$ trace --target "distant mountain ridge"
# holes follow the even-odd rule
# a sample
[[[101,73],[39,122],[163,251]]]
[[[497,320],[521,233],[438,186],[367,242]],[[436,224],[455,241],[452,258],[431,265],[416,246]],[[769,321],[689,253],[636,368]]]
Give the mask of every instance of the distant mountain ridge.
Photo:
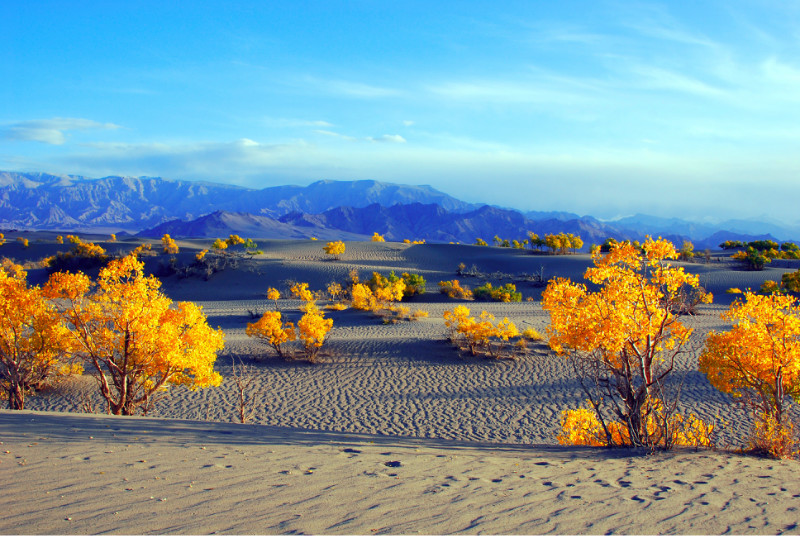
[[[490,243],[495,235],[521,240],[527,237],[528,230],[535,229],[541,234],[568,232],[582,236],[587,243],[602,241],[609,237],[623,239],[628,237],[592,218],[583,218],[566,222],[555,219],[537,221],[529,220],[517,211],[486,206],[464,214],[452,213],[435,204],[397,204],[387,208],[376,203],[365,207],[337,207],[319,214],[291,213],[276,220],[266,216],[218,211],[192,221],[174,220],[141,232],[140,236],[157,238],[166,233],[175,238],[202,237],[212,238],[234,233],[255,238],[311,238],[329,239],[333,236],[341,239],[360,240],[368,239],[375,231],[384,236],[386,240],[395,241],[423,239],[434,242],[451,242],[474,243],[478,236]]]
[[[63,176],[40,173],[0,172],[0,221],[6,225],[25,228],[87,230],[99,227],[115,227],[130,231],[139,231],[176,218],[190,220],[220,210],[270,216],[276,218],[294,211],[318,213],[341,205],[359,207],[375,203],[387,205],[418,202],[435,203],[452,212],[469,211],[479,206],[458,200],[429,186],[410,186],[370,181],[318,181],[308,186],[282,186],[265,188],[260,190],[214,183],[171,180],[155,177],[110,177],[91,179],[79,176]]]
[[[781,241],[800,236],[800,229],[759,222],[732,221],[716,225],[692,222],[675,218],[660,218],[641,214],[609,222],[565,212],[520,211],[464,202],[429,186],[412,186],[370,181],[318,181],[305,187],[292,185],[255,189],[216,183],[170,180],[157,177],[109,177],[94,179],[79,176],[32,173],[0,172],[0,224],[4,227],[74,231],[123,230],[149,236],[162,235],[210,237],[234,233],[255,238],[328,238],[362,239],[377,231],[391,240],[424,239],[429,241],[473,243],[478,236],[491,243],[493,236],[522,240],[530,230],[540,234],[570,232],[581,236],[586,244],[600,243],[607,238],[641,240],[646,235],[663,236],[679,243],[685,239],[693,240],[697,249],[715,248],[724,240],[772,239]]]

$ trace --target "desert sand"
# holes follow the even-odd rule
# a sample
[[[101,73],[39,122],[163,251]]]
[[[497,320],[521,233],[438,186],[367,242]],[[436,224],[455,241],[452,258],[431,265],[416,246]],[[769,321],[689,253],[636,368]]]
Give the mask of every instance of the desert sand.
[[[0,457],[3,492],[0,501],[0,533],[329,533],[352,534],[395,533],[411,534],[484,533],[797,533],[800,468],[796,462],[766,460],[720,453],[676,451],[649,456],[614,450],[480,443],[331,432],[293,428],[130,417],[2,411]]]
[[[588,255],[548,256],[501,248],[443,244],[349,243],[340,262],[328,259],[318,241],[258,241],[264,253],[210,279],[165,277],[163,290],[174,299],[201,303],[211,324],[226,331],[226,347],[215,366],[226,379],[221,387],[195,391],[176,389],[146,417],[116,418],[78,413],[88,408],[104,410],[91,377],[77,378],[28,399],[24,413],[0,412],[0,471],[4,492],[0,504],[0,533],[170,532],[289,533],[606,533],[765,533],[798,532],[800,497],[798,462],[755,459],[727,451],[741,446],[750,422],[730,398],[716,391],[697,370],[697,355],[705,332],[726,327],[719,316],[733,299],[725,289],[756,287],[798,267],[788,263],[758,272],[739,271],[720,254],[710,264],[684,263],[714,295],[716,301],[685,321],[695,329],[693,349],[681,358],[677,374],[684,409],[720,424],[719,450],[657,454],[560,447],[556,442],[561,411],[581,405],[584,397],[566,362],[539,342],[513,361],[463,356],[445,341],[442,312],[460,303],[438,294],[437,281],[456,278],[473,288],[487,279],[496,285],[513,281],[529,301],[511,304],[468,302],[475,315],[483,309],[544,333],[548,322],[539,301],[542,288],[529,281],[531,273],[580,279],[591,261]],[[429,291],[406,304],[430,313],[420,321],[385,324],[372,314],[350,310],[328,313],[335,323],[319,364],[279,359],[263,344],[244,335],[246,324],[276,305],[265,297],[267,287],[285,288],[287,281],[305,281],[314,290],[345,279],[352,268],[367,279],[373,271],[423,274]],[[231,374],[232,362],[248,364],[254,377],[251,425],[231,424],[237,417]],[[26,250],[11,240],[0,253],[18,260],[41,257],[57,248],[48,234],[35,235]],[[179,240],[184,262],[209,243]],[[457,264],[476,267],[485,277],[458,277]],[[296,314],[299,301],[282,299],[277,306],[288,315]],[[128,251],[138,241],[129,239],[106,247]],[[45,277],[42,271],[30,270],[31,281]],[[164,256],[147,260],[154,269]]]

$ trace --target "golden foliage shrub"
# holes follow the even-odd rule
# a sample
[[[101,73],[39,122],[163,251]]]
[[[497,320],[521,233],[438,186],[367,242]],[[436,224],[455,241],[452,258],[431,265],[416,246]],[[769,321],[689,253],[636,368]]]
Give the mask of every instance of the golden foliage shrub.
[[[341,241],[334,241],[326,243],[323,247],[325,253],[334,257],[337,261],[345,251],[346,247],[345,243]]]
[[[307,302],[313,301],[314,297],[313,293],[308,289],[308,283],[296,283],[290,288],[290,292],[293,297],[301,300]]]
[[[466,300],[471,300],[473,297],[472,291],[466,286],[462,287],[459,280],[455,279],[448,281],[440,281],[438,284],[440,289],[440,293],[445,294],[450,298]]]
[[[625,422],[627,438],[633,446],[671,448],[669,430],[652,429],[647,420],[657,398],[664,400],[670,398],[665,389],[665,380],[674,368],[675,359],[689,339],[692,330],[681,323],[676,311],[684,298],[686,287],[699,288],[699,278],[668,262],[678,256],[674,245],[666,240],[648,238],[640,249],[629,243],[614,244],[607,256],[596,250],[593,256],[594,266],[586,270],[585,278],[599,287],[599,291],[589,291],[587,287],[562,278],[551,280],[543,294],[541,307],[550,314],[549,345],[555,351],[571,359],[599,421]]]
[[[285,357],[284,348],[284,344],[296,339],[295,325],[291,322],[283,322],[280,311],[266,311],[258,321],[254,323],[248,323],[245,332],[247,336],[260,339],[273,348],[279,357]]]
[[[634,444],[627,423],[615,420],[601,422],[598,417],[598,413],[588,402],[587,407],[563,411],[560,419],[561,431],[557,439],[561,445],[591,446],[629,446]],[[644,425],[653,441],[653,446],[672,445],[699,447],[714,447],[715,425],[705,423],[693,414],[685,417],[677,413],[666,415],[662,403],[655,398],[653,405],[649,406]]]
[[[222,378],[213,368],[218,352],[224,347],[224,333],[209,326],[201,308],[190,302],[174,303],[159,290],[161,283],[154,276],[144,276],[144,265],[132,255],[111,262],[100,271],[97,283],[93,283],[85,274],[53,273],[44,290],[48,297],[59,301],[62,316],[69,327],[78,353],[91,365],[91,372],[97,381],[110,413],[117,415],[132,415],[138,411],[147,412],[170,385],[182,385],[191,389],[219,385]]]
[[[64,325],[56,308],[38,286],[28,286],[26,272],[18,265],[5,261],[0,269],[0,387],[9,409],[16,410],[24,409],[26,394],[44,384],[66,367],[70,367],[72,363],[66,357],[74,348],[70,332]]]
[[[171,238],[169,234],[164,234],[161,239],[163,253],[171,255],[175,255],[179,252],[179,248],[176,242]]]
[[[324,315],[320,310],[308,311],[300,320],[297,325],[299,331],[298,336],[299,340],[302,341],[306,357],[311,363],[315,362],[318,353],[325,341],[326,336],[333,326],[333,320],[324,318]]]
[[[792,449],[785,439],[793,436],[782,433],[781,428],[792,429],[792,424],[787,413],[787,397],[800,403],[800,307],[794,297],[782,294],[761,295],[746,291],[741,299],[736,300],[721,317],[733,324],[729,331],[710,333],[699,359],[699,367],[713,386],[743,402],[756,423],[751,440],[756,443],[758,448],[769,452],[784,453]],[[774,446],[768,446],[769,440],[774,440]]]
[[[467,307],[459,305],[452,310],[443,312],[446,328],[448,332],[448,338],[460,348],[463,343],[472,355],[477,355],[479,350],[483,350],[493,357],[500,357],[504,356],[505,347],[508,340],[520,336],[517,328],[507,317],[495,324],[493,322],[494,316],[485,311],[481,312],[479,319],[470,316],[470,311]]]

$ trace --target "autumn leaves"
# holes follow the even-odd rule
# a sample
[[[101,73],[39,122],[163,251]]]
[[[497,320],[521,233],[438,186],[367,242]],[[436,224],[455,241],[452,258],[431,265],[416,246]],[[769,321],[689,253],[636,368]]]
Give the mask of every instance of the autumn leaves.
[[[270,288],[267,293],[267,298],[276,301],[276,311],[266,311],[256,323],[248,323],[246,330],[248,336],[260,339],[273,348],[280,357],[289,357],[294,355],[287,350],[287,343],[298,340],[302,343],[302,353],[308,361],[315,363],[318,353],[325,341],[326,336],[333,326],[333,320],[324,318],[324,312],[320,310],[316,304],[316,297],[308,288],[307,283],[297,283],[289,290],[293,296],[303,301],[301,309],[304,313],[296,327],[292,322],[283,320],[281,312],[277,311],[277,301],[280,297],[280,293],[274,288]]]
[[[594,266],[586,271],[585,278],[600,289],[590,292],[586,286],[559,278],[550,282],[542,297],[542,308],[550,314],[549,340],[551,349],[568,357],[587,398],[587,407],[564,411],[559,441],[568,444],[636,446],[667,449],[675,445],[707,446],[714,443],[714,426],[678,412],[677,388],[670,377],[676,367],[676,357],[685,352],[692,330],[681,322],[677,313],[684,310],[689,289],[699,289],[698,278],[667,262],[679,256],[670,241],[648,239],[641,248],[629,243],[616,244],[605,257],[598,251],[593,252]],[[746,292],[744,301],[735,302],[724,318],[735,324],[730,331],[710,334],[700,357],[700,369],[715,387],[744,400],[755,421],[750,438],[751,448],[777,456],[792,455],[792,425],[783,407],[789,397],[800,400],[800,312],[795,299],[783,295],[761,296]]]
[[[170,385],[183,385],[193,389],[220,384],[222,378],[212,367],[224,343],[223,332],[209,327],[201,308],[190,302],[174,303],[160,291],[160,282],[154,276],[144,276],[144,265],[133,254],[112,261],[100,271],[96,283],[83,273],[56,272],[43,287],[28,287],[25,272],[15,265],[5,265],[0,272],[0,346],[0,382],[12,409],[23,409],[25,392],[37,388],[65,367],[81,362],[94,377],[110,414],[123,415],[146,412]]]
[[[587,400],[585,407],[573,407],[564,412],[560,440],[568,444],[641,446],[648,448],[668,448],[673,445],[711,445],[717,433],[713,427],[679,411],[674,373],[685,353],[699,354],[700,369],[714,386],[744,402],[753,417],[751,448],[779,456],[792,454],[793,429],[787,410],[791,398],[800,399],[800,310],[794,298],[780,294],[769,296],[747,293],[726,313],[731,329],[710,334],[701,353],[699,345],[688,347],[692,331],[684,322],[687,302],[699,287],[698,278],[671,262],[680,253],[666,240],[647,240],[643,245],[618,243],[605,255],[596,250],[584,285],[563,279],[552,279],[544,293],[541,306],[550,315],[549,342],[552,351],[542,359],[556,359],[555,354],[566,355]],[[221,331],[209,327],[201,309],[190,303],[174,304],[161,292],[159,280],[147,275],[134,255],[110,262],[94,282],[82,274],[54,274],[45,287],[29,287],[24,270],[8,263],[0,272],[1,385],[11,408],[23,408],[25,393],[79,364],[93,375],[110,412],[124,414],[148,410],[171,384],[195,388],[219,384],[220,379],[213,366],[223,342]],[[315,293],[304,283],[288,285],[284,293],[297,299],[290,307],[279,303],[281,291],[266,289],[268,311],[247,326],[246,334],[261,339],[278,355],[321,361],[333,328],[332,311],[349,308],[377,313],[384,322],[409,321],[416,317],[400,301],[412,294],[425,293],[425,280],[418,274],[372,273],[372,277],[359,280],[356,273]],[[458,302],[430,325],[444,325],[450,340],[469,354],[499,358],[520,355],[517,346],[535,338],[506,318],[495,318],[487,311],[473,311]],[[469,298],[471,291],[455,280],[438,283],[445,301]],[[487,286],[484,299],[513,300],[512,288]],[[508,299],[493,295],[507,289]],[[161,240],[166,251],[171,240]]]

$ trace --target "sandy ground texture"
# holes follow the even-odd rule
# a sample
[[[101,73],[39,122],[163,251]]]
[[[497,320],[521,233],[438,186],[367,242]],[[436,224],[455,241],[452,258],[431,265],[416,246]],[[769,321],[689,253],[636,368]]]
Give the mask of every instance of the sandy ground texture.
[[[325,533],[336,534],[559,533],[563,534],[638,533],[797,533],[800,529],[800,466],[796,462],[767,460],[720,453],[683,451],[641,456],[627,451],[471,443],[314,431],[289,428],[132,417],[0,411],[0,533]]]
[[[151,416],[229,422],[236,420],[236,402],[232,374],[233,362],[248,365],[255,379],[250,387],[252,423],[346,432],[526,444],[555,444],[562,410],[581,406],[586,398],[566,360],[551,353],[544,342],[533,344],[515,360],[492,360],[458,353],[446,340],[442,312],[465,303],[477,317],[484,308],[499,319],[508,316],[521,330],[532,326],[544,335],[549,321],[539,302],[543,287],[530,281],[533,274],[581,279],[591,260],[588,255],[550,256],[503,248],[440,244],[411,245],[396,243],[351,242],[338,262],[323,253],[320,241],[260,241],[264,253],[214,275],[210,279],[163,277],[163,290],[175,300],[192,300],[202,305],[211,325],[224,329],[227,346],[215,365],[225,379],[222,387],[195,391],[172,389],[169,398],[156,406]],[[276,304],[265,297],[267,287],[277,287],[285,294],[291,281],[308,282],[311,289],[324,289],[331,281],[346,282],[351,269],[367,280],[373,272],[419,273],[426,278],[428,291],[405,305],[428,312],[429,318],[386,325],[371,313],[353,310],[327,312],[334,323],[318,365],[280,359],[264,344],[245,335],[246,325]],[[708,330],[727,328],[719,316],[733,298],[724,291],[730,287],[757,288],[765,278],[777,279],[790,268],[770,268],[762,272],[740,271],[720,258],[709,264],[685,263],[687,269],[699,274],[703,283],[715,296],[715,305],[701,307],[699,315],[684,318],[697,331],[692,344],[672,377],[686,411],[721,423],[721,446],[738,446],[750,423],[729,397],[716,391],[697,369],[697,353]],[[90,406],[101,413],[104,409],[93,380],[88,376],[64,383],[60,388],[29,398],[26,408],[40,410],[81,411]],[[514,282],[526,301],[518,303],[463,302],[440,295],[437,282],[455,278],[473,288],[488,280],[496,285]],[[197,250],[208,245],[202,241],[181,241],[178,262],[189,263]],[[284,316],[296,322],[300,316],[298,300],[282,299],[277,303]],[[51,254],[54,246],[45,239],[22,251],[28,258],[36,258],[38,247]],[[132,240],[104,244],[109,250],[131,248],[138,242]],[[169,261],[162,255],[145,260],[153,271]],[[456,275],[459,263],[477,271],[477,276]],[[12,242],[3,247],[12,252],[19,245]],[[32,270],[31,278],[44,276]]]
[[[483,309],[545,334],[548,320],[539,303],[542,287],[532,283],[532,274],[580,279],[591,261],[588,255],[548,256],[501,248],[441,244],[351,243],[339,262],[325,257],[321,243],[309,241],[259,241],[264,253],[208,279],[163,277],[163,291],[173,299],[200,302],[212,324],[225,330],[226,346],[215,367],[225,379],[221,387],[194,391],[176,388],[145,418],[114,418],[76,413],[105,411],[91,376],[75,378],[26,400],[26,408],[46,413],[1,414],[0,533],[170,532],[477,533],[799,532],[798,463],[767,461],[712,452],[679,452],[643,457],[628,453],[557,447],[560,412],[580,406],[585,398],[567,362],[539,342],[512,360],[493,360],[460,354],[446,341],[442,313],[462,302],[476,315]],[[423,274],[429,290],[406,305],[430,313],[420,321],[386,324],[370,313],[351,310],[327,313],[335,322],[319,364],[278,359],[264,344],[245,335],[246,324],[276,305],[264,296],[268,286],[285,291],[291,281],[308,282],[313,290],[346,280],[351,269],[367,280],[373,271]],[[726,288],[758,288],[765,279],[780,280],[781,274],[798,268],[790,263],[757,272],[742,271],[718,255],[711,264],[684,263],[715,296],[715,303],[684,319],[696,330],[690,350],[681,357],[673,377],[684,409],[721,424],[720,447],[741,447],[749,427],[747,416],[726,396],[715,390],[697,369],[697,354],[707,331],[728,327],[719,317],[733,299]],[[467,285],[515,283],[528,301],[509,304],[455,301],[438,294],[437,282],[455,278]],[[11,239],[0,253],[24,262],[70,248],[42,233],[25,249]],[[237,419],[232,363],[247,365],[252,381],[248,393],[252,427],[229,424]],[[178,262],[188,262],[209,243],[181,240]],[[277,303],[284,315],[297,322],[299,301],[283,299]],[[105,247],[125,252],[140,241],[127,238]],[[146,259],[149,269],[158,270],[170,260],[163,255]],[[41,282],[47,275],[31,266],[29,279]],[[479,275],[457,276],[459,262]]]

